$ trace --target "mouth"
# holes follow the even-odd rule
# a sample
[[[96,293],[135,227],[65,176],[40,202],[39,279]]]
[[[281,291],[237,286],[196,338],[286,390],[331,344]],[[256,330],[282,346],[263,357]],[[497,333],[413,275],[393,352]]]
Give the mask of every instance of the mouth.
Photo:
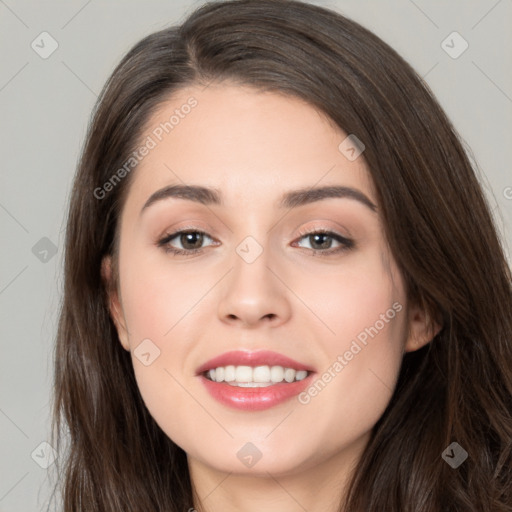
[[[232,351],[224,354],[205,363],[199,367],[196,373],[201,380],[212,397],[222,404],[232,408],[243,410],[262,410],[275,406],[296,396],[308,386],[315,371],[311,367],[298,362],[281,354],[269,351],[248,352],[244,351]]]
[[[289,383],[300,381],[306,378],[310,372],[277,365],[271,366],[266,365],[253,367],[244,365],[237,366],[229,365],[210,369],[209,371],[203,372],[203,376],[210,381],[219,383],[224,382],[232,386],[241,387],[267,387],[284,382]]]

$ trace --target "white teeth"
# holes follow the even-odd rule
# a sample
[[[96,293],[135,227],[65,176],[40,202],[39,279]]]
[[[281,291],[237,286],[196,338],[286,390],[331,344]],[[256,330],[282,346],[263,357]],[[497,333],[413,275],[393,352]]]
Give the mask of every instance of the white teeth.
[[[253,381],[259,383],[270,383],[270,368],[267,366],[258,366],[253,369]]]
[[[284,379],[289,383],[293,382],[295,379],[296,372],[295,370],[290,368],[286,368],[284,372]]]
[[[282,381],[284,377],[284,368],[281,366],[272,366],[270,369],[270,377],[272,382],[277,383],[282,382]]]
[[[237,366],[235,371],[236,377],[236,382],[241,383],[248,382],[252,382],[253,378],[253,371],[251,367],[249,366]]]
[[[236,380],[235,373],[235,366],[231,365],[225,367],[224,378],[225,381],[227,382],[231,382]]]
[[[271,367],[269,366],[261,366],[253,367],[245,365],[236,366],[232,365],[224,367],[218,367],[207,371],[206,375],[211,380],[215,382],[226,382],[232,385],[242,387],[263,387],[278,383],[285,382],[289,383],[302,380],[307,377],[308,373],[306,370],[297,370],[276,365]]]
[[[231,386],[238,387],[267,387],[272,385],[273,384],[269,382],[267,383],[245,382],[231,382],[229,383]]]

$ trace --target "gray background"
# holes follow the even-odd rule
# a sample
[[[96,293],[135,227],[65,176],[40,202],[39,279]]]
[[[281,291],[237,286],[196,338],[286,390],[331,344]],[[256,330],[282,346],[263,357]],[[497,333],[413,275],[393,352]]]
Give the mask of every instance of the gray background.
[[[49,439],[49,420],[52,374],[52,353],[62,281],[61,273],[64,218],[72,178],[92,107],[105,80],[125,52],[144,35],[180,21],[203,1],[110,1],[90,0],[70,1],[0,0],[0,54],[1,159],[0,212],[1,243],[0,280],[1,343],[0,372],[0,512],[41,511],[48,499],[51,464],[51,447],[40,444]],[[512,194],[511,151],[512,102],[512,0],[457,0],[449,2],[438,0],[391,0],[381,1],[333,0],[312,2],[332,8],[363,24],[395,48],[427,81],[472,153],[481,171],[482,182],[506,243],[512,241]],[[455,59],[444,50],[459,54],[464,41],[452,36],[443,42],[455,30],[470,46]],[[39,55],[50,50],[52,41],[41,33],[47,31],[59,46],[46,60]]]

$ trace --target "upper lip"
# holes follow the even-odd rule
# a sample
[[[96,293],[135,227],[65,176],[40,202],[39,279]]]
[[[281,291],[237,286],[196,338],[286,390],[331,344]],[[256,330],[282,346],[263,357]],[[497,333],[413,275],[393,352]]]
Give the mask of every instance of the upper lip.
[[[197,376],[211,369],[231,365],[238,366],[242,365],[251,366],[261,366],[265,365],[272,366],[276,365],[299,370],[314,371],[311,366],[301,363],[284,355],[271,351],[266,350],[252,351],[244,351],[238,350],[226,352],[207,361],[197,368]]]

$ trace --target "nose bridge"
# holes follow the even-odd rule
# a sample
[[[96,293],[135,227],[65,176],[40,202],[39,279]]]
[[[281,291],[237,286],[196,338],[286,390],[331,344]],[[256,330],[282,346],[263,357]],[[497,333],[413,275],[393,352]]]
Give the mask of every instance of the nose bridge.
[[[269,236],[263,232],[258,241],[255,236],[247,235],[235,248],[235,253],[233,257],[233,267],[227,278],[219,305],[219,315],[222,320],[238,320],[245,324],[254,324],[266,318],[271,319],[275,322],[283,321],[287,319],[290,313],[290,308],[286,288],[276,276],[278,266],[278,258],[275,258],[270,248]]]
[[[267,268],[271,263],[271,252],[270,250],[271,242],[274,231],[269,229],[271,219],[265,215],[261,215],[261,208],[256,208],[254,211],[246,207],[240,210],[241,214],[236,222],[232,227],[235,240],[239,240],[234,248],[235,254],[233,260],[234,267],[233,272],[236,276],[245,279],[251,279],[251,276],[260,275],[261,278],[265,277],[271,271]]]
[[[233,270],[230,278],[233,293],[238,294],[240,298],[248,302],[261,300],[266,296],[270,295],[272,291],[277,292],[275,278],[270,269],[271,263],[271,252],[269,246],[268,240],[264,240],[261,244],[254,236],[250,235],[242,240],[235,249],[236,255],[233,259]]]

